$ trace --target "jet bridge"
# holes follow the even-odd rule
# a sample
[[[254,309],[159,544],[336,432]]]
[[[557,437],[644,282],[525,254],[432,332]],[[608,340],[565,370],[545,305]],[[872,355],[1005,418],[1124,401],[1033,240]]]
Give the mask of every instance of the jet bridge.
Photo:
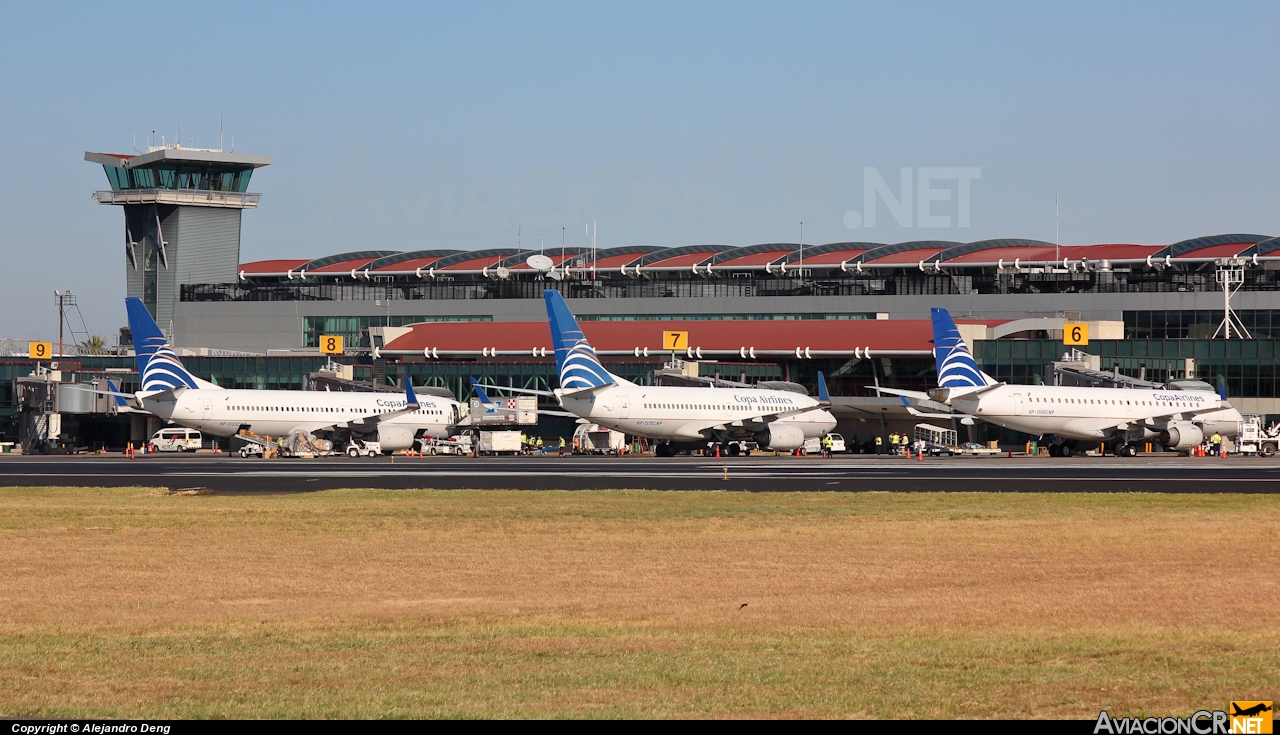
[[[1180,380],[1195,380],[1196,367],[1194,358],[1141,358],[1137,367],[1138,377],[1121,373],[1122,362],[1133,362],[1135,358],[1121,358],[1112,362],[1110,371],[1103,369],[1101,357],[1075,350],[1063,354],[1061,359],[1045,366],[1043,380],[1045,384],[1074,387],[1097,387],[1143,389],[1156,389],[1164,387],[1168,382]],[[1166,381],[1147,380],[1149,372],[1153,376],[1159,375],[1168,376]]]

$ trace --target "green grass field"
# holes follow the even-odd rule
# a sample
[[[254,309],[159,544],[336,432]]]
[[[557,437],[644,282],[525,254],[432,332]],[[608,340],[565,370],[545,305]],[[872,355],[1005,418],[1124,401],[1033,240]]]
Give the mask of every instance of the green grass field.
[[[0,715],[76,717],[1096,717],[1097,713],[1166,715],[1226,707],[1228,699],[1277,699],[1280,644],[1280,498],[1269,496],[986,494],[738,494],[734,493],[349,491],[263,497],[172,495],[154,489],[0,489]]]

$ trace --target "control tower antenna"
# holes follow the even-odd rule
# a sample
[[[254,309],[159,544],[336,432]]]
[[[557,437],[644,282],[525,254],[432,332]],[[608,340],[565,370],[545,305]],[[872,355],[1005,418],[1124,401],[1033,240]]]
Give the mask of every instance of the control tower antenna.
[[[220,108],[219,142],[219,152],[223,152],[223,145],[224,135],[223,131],[224,113]]]
[[[1055,193],[1055,260],[1058,260],[1060,255],[1059,234],[1059,195]]]

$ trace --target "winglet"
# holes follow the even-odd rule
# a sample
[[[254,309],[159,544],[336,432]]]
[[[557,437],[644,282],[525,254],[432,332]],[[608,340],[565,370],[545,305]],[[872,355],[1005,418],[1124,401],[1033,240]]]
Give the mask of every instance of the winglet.
[[[491,406],[493,403],[489,397],[474,377],[470,378],[474,390],[481,403],[487,406]]]
[[[109,379],[107,380],[108,390],[113,394],[112,397],[118,407],[129,407],[122,395],[113,395],[119,392],[119,389],[115,383]]]
[[[417,407],[419,402],[414,391],[410,379],[406,375],[403,379],[406,395],[407,407]]]
[[[817,374],[818,382],[818,397],[820,402],[824,405],[830,405],[831,401],[823,373],[819,370]]]
[[[912,407],[905,396],[899,396],[901,402],[909,411]]]

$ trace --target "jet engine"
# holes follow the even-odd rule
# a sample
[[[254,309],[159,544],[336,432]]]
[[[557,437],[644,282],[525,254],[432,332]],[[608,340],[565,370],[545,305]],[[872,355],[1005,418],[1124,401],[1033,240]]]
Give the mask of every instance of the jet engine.
[[[799,427],[792,424],[774,422],[765,431],[757,434],[757,443],[764,448],[775,450],[793,450],[802,447],[806,441],[803,432]]]
[[[383,452],[389,452],[411,448],[414,444],[415,438],[415,429],[410,427],[384,424],[378,427],[376,433],[376,439],[379,443]]]
[[[1180,422],[1169,425],[1159,436],[1157,440],[1176,451],[1184,451],[1201,444],[1204,438],[1204,433],[1200,427],[1188,422]]]

